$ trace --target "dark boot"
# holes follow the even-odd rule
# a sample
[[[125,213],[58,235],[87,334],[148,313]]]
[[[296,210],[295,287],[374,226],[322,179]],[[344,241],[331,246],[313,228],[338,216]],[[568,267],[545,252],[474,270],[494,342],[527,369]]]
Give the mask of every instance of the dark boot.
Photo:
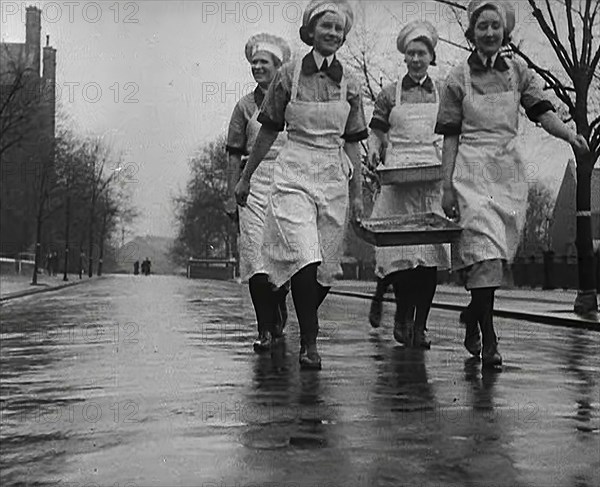
[[[477,321],[477,317],[473,315],[473,308],[472,310],[473,303],[471,302],[460,314],[460,323],[465,326],[465,330],[464,347],[475,357],[480,357],[482,346],[480,329]]]
[[[377,328],[380,326],[382,314],[383,300],[385,294],[387,290],[389,284],[385,278],[379,278],[377,281],[375,293],[372,299],[369,315],[369,322],[373,328]]]
[[[396,341],[407,346],[411,346],[413,341],[414,311],[413,293],[410,287],[410,282],[412,274],[412,270],[403,270],[393,274],[394,278],[392,282],[393,286],[396,304],[396,311],[395,315],[393,336]]]
[[[399,308],[398,307],[395,315],[395,319],[393,335],[396,341],[407,346],[411,346],[413,342],[414,328],[414,307],[411,306],[407,311],[405,307]]]
[[[383,301],[379,300],[374,297],[371,302],[371,305],[369,315],[369,322],[372,327],[376,328],[380,327],[381,319],[382,315]]]
[[[415,323],[413,338],[413,347],[418,348],[427,349],[431,349],[431,341],[427,339],[425,328],[425,324],[416,322]]]
[[[477,296],[477,301],[476,306],[479,323],[483,339],[482,356],[482,366],[488,368],[501,368],[502,364],[502,357],[498,350],[498,340],[494,330],[493,319],[493,312],[495,288],[485,288],[473,290],[474,297]]]
[[[271,350],[272,340],[269,332],[260,332],[258,337],[253,344],[253,348],[256,353],[263,353],[267,352]]]
[[[299,361],[301,369],[306,370],[321,370],[321,358],[318,353],[317,348],[317,338],[319,329],[318,316],[318,308],[327,294],[328,289],[320,285],[317,280],[317,270],[318,264],[309,264],[294,275],[291,280],[292,297],[294,302],[300,329],[301,341],[301,346],[299,356]]]
[[[301,344],[301,347],[299,355],[299,361],[301,370],[321,370],[321,358],[318,352],[316,342],[310,344]]]
[[[288,292],[288,287],[285,285],[273,292],[275,303],[275,320],[274,318],[275,325],[273,328],[272,336],[274,342],[283,337],[288,318],[288,314],[286,300]]]
[[[415,271],[418,278],[418,284],[413,295],[416,305],[414,323],[415,321],[412,347],[424,349],[430,349],[431,343],[427,338],[426,333],[427,328],[426,325],[437,286],[437,267],[424,267],[418,266]]]
[[[269,282],[266,274],[256,274],[249,279],[249,288],[257,320],[258,332],[258,337],[253,344],[253,348],[255,352],[260,353],[269,351],[271,346],[271,334],[273,330],[274,322],[274,301],[273,297],[272,286]]]

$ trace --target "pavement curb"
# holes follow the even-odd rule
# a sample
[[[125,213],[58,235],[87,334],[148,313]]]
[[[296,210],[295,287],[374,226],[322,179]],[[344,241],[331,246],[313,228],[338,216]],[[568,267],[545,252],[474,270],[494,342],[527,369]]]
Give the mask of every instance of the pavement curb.
[[[76,281],[69,282],[56,286],[35,288],[14,292],[0,298],[0,306],[5,303],[12,300],[25,297],[36,294],[50,292],[59,290],[89,282],[89,280]],[[95,279],[102,279],[103,275],[100,277]]]
[[[542,314],[504,308],[504,309],[494,309],[494,316],[506,318],[510,318],[555,326],[559,326],[596,331],[600,331],[600,322],[589,319],[566,317],[550,313]],[[331,290],[329,294],[372,300],[372,294],[348,291],[339,291]],[[434,300],[431,307],[436,308],[458,311],[462,311],[466,306],[462,305]],[[395,299],[383,297],[384,301],[393,303]]]

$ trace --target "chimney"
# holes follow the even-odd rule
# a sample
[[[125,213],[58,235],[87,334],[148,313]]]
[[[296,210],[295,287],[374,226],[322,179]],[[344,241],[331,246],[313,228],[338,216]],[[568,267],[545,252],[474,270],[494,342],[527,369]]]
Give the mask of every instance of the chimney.
[[[41,25],[41,9],[31,6],[26,8],[26,53],[28,66],[35,72],[38,78],[40,75]]]
[[[52,48],[49,44],[49,36],[46,36],[46,45],[43,49],[43,77],[46,83],[50,82],[54,83],[56,74],[56,49]]]
[[[49,36],[46,36],[46,45],[43,49],[43,68],[42,85],[43,109],[46,114],[47,125],[46,129],[49,137],[53,140],[55,131],[55,123],[56,101],[55,91],[56,65],[56,50],[49,45]]]

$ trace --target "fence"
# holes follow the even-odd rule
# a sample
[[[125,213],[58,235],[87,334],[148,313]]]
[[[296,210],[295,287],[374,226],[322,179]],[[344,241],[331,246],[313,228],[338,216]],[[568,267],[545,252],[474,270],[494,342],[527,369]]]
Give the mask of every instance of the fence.
[[[189,258],[187,266],[187,278],[205,279],[226,280],[235,278],[237,274],[237,261],[234,259],[199,259]]]
[[[576,256],[555,256],[554,252],[550,251],[539,255],[532,256],[527,259],[519,259],[510,265],[509,271],[505,277],[505,285],[509,287],[524,287],[548,289],[578,289],[578,268]],[[352,280],[354,279],[371,281],[376,279],[373,264],[361,262],[348,262],[342,264],[343,278]],[[457,275],[446,270],[438,271],[438,283],[457,283]],[[597,288],[600,292],[600,252],[596,252],[594,259],[594,266],[596,273]]]
[[[15,259],[15,258],[0,257],[0,274],[5,275],[14,275],[29,274],[33,272],[33,268],[35,263],[33,260],[29,260],[29,254],[27,254]],[[24,259],[20,257],[27,257]]]

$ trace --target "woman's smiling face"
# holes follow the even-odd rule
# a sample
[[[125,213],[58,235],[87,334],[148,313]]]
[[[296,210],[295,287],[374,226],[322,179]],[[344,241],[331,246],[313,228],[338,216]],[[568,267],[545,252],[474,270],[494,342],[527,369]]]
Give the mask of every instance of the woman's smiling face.
[[[485,8],[480,14],[474,26],[474,39],[476,48],[484,55],[490,57],[496,54],[500,49],[502,45],[504,37],[504,24],[501,16],[495,9],[489,8]]]
[[[340,14],[333,12],[326,12],[317,19],[314,29],[313,36],[313,46],[319,53],[325,57],[332,55],[341,47],[344,39],[344,34],[345,22]]]
[[[264,51],[258,51],[253,55],[251,65],[252,73],[255,80],[261,87],[268,87],[270,83],[273,79],[277,71],[272,55],[268,52]]]

